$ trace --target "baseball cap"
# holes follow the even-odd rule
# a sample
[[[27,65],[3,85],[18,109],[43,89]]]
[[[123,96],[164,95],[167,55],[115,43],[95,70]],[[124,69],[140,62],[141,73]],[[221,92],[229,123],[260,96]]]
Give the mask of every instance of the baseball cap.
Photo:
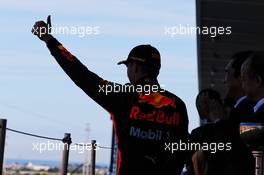
[[[158,50],[154,47],[150,45],[139,45],[135,47],[130,51],[130,52],[126,60],[121,61],[117,63],[118,65],[122,64],[126,64],[129,62],[127,61],[133,60],[137,61],[160,68],[161,64],[160,59],[160,54]]]

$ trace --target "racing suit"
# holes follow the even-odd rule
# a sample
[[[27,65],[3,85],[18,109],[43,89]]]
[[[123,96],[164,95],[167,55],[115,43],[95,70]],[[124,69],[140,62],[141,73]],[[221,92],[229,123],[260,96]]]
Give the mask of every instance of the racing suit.
[[[88,70],[79,60],[63,47],[56,39],[52,39],[46,45],[58,63],[75,84],[79,87],[91,98],[111,114],[116,136],[118,148],[118,152],[117,169],[118,175],[127,175],[154,174],[166,175],[172,174],[177,175],[181,173],[185,158],[185,151],[175,151],[172,153],[169,148],[165,150],[165,144],[169,145],[169,143],[176,142],[180,140],[186,140],[188,135],[188,118],[186,108],[184,102],[179,98],[173,94],[167,91],[159,92],[153,92],[147,95],[143,93],[133,92],[111,92],[107,94],[103,91],[103,87],[109,86],[113,86],[114,84],[103,79],[94,73]],[[125,85],[119,85],[120,88]]]

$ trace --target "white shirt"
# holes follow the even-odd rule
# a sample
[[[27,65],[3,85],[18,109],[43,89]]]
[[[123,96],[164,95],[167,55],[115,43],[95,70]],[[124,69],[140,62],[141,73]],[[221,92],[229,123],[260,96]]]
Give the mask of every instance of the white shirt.
[[[247,96],[243,96],[239,98],[236,102],[234,106],[234,108],[237,108],[239,104],[247,98]]]
[[[259,100],[256,104],[253,109],[254,109],[254,113],[256,113],[264,103],[264,98],[263,98]]]

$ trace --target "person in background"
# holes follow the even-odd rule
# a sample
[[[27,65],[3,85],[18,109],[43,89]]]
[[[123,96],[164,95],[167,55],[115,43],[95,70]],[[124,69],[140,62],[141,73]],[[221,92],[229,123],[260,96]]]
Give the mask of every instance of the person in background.
[[[224,81],[226,93],[225,94],[223,101],[228,112],[229,118],[229,122],[234,125],[232,126],[234,127],[233,132],[234,132],[238,133],[241,137],[240,132],[240,124],[242,123],[249,122],[254,114],[253,115],[253,111],[254,101],[248,98],[242,86],[241,72],[241,68],[243,64],[254,52],[252,51],[242,51],[235,53],[231,58],[231,59],[228,63],[225,68],[225,76]],[[250,158],[248,164],[250,164],[251,172],[255,171],[255,161],[250,149],[246,143],[244,138],[242,136],[241,139],[246,146],[244,152],[246,152]]]
[[[254,115],[255,113],[255,118],[262,122],[264,122],[264,52],[262,51],[258,51],[251,55],[243,64],[241,70],[241,75],[242,87],[246,94],[248,99],[255,102],[253,109]]]
[[[245,122],[253,113],[252,108],[254,104],[254,102],[250,101],[245,94],[245,93],[242,87],[241,76],[241,67],[242,65],[245,61],[253,52],[254,51],[240,51],[242,52],[238,52],[233,55],[228,63],[225,68],[225,76],[224,80],[225,88],[224,103],[227,108],[229,112],[230,117],[233,119],[236,124],[236,127],[238,127],[240,122]]]
[[[190,174],[201,175],[216,175],[220,174],[231,175],[254,175],[254,165],[250,162],[252,162],[253,158],[251,154],[241,140],[239,134],[236,130],[233,123],[229,121],[229,116],[218,92],[210,89],[203,89],[198,95],[196,99],[196,104],[197,108],[200,118],[204,121],[202,126],[195,129],[191,132],[190,141],[193,143],[209,143],[207,144],[216,143],[225,144],[230,143],[232,148],[229,150],[224,150],[213,153],[209,151],[200,150],[194,151],[192,155],[193,169],[193,173],[190,167]]]
[[[259,52],[254,52],[243,64],[241,68],[241,76],[242,86],[248,99],[255,102],[253,107],[252,108],[253,114],[255,115],[252,115],[249,121],[255,123],[261,124],[263,128],[243,133],[242,137],[244,141],[254,149],[260,146],[264,147],[264,127],[263,129],[264,121],[264,52],[262,51],[257,51]]]

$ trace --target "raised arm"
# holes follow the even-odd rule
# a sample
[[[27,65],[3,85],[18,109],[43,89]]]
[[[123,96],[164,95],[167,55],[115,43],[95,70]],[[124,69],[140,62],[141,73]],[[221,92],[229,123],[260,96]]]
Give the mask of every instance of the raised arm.
[[[37,36],[41,40],[45,42],[51,53],[54,57],[58,63],[75,84],[80,87],[83,91],[100,105],[110,112],[113,112],[118,105],[113,104],[113,99],[118,103],[121,97],[116,93],[111,93],[107,94],[101,89],[107,85],[114,85],[109,82],[104,80],[100,77],[94,73],[90,71],[74,56],[60,43],[51,35],[51,20],[49,15],[46,23],[43,21],[36,22],[32,29],[32,33]]]

